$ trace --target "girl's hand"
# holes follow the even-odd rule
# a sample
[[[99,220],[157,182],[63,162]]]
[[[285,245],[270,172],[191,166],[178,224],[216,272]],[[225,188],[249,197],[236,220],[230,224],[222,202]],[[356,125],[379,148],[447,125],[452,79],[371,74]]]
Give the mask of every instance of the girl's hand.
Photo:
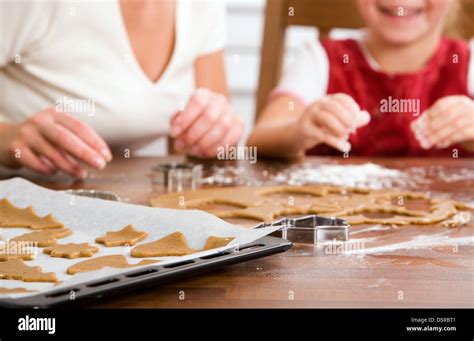
[[[206,158],[216,157],[219,146],[234,145],[239,141],[244,129],[244,122],[235,112],[225,96],[218,94],[206,89],[197,89],[190,99],[183,112],[179,112],[172,118],[171,125],[171,136],[175,138],[175,148],[179,151],[184,151],[194,156]]]
[[[25,166],[45,175],[51,175],[60,170],[75,177],[84,178],[87,174],[86,170],[78,163],[81,161],[95,168],[100,169],[104,168],[107,162],[112,159],[112,155],[107,145],[97,133],[86,124],[66,113],[56,111],[53,107],[35,114],[20,124],[12,125],[8,132],[8,138],[6,142],[9,164],[15,166]]]
[[[433,147],[440,148],[446,148],[457,143],[472,143],[474,140],[474,101],[466,96],[448,96],[438,100],[415,121],[410,125],[420,143],[423,149],[428,149]]]
[[[345,94],[339,93],[326,96],[316,101],[307,108],[296,123],[296,128],[294,132],[295,138],[305,150],[309,149],[320,143],[325,143],[343,152],[348,152],[351,146],[348,140],[350,134],[356,131],[356,129],[369,123],[370,119],[370,115],[365,111],[361,111],[359,105],[349,96]]]

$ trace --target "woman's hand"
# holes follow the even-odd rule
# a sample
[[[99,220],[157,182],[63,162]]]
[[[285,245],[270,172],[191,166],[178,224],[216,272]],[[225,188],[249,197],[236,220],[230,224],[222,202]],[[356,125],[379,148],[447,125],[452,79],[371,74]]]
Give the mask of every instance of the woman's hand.
[[[440,148],[446,148],[457,143],[462,143],[466,145],[474,143],[474,101],[466,96],[448,96],[438,100],[415,121],[410,125],[420,143],[423,148],[428,149],[433,147]]]
[[[204,158],[211,158],[217,155],[219,146],[234,145],[239,141],[244,129],[244,122],[235,112],[225,96],[218,94],[206,89],[202,88],[196,90],[182,112],[178,112],[172,119],[171,124],[171,136],[176,139],[175,144],[176,150],[189,153],[191,155]]]
[[[53,175],[56,171],[61,170],[75,177],[84,178],[87,174],[86,170],[78,162],[82,162],[94,168],[101,169],[105,167],[106,163],[112,159],[112,155],[107,145],[97,133],[89,126],[68,114],[57,111],[53,108],[49,108],[34,115],[22,123],[9,126],[5,142],[6,150],[1,151],[8,154],[8,164],[12,166],[25,166],[45,175]]]
[[[358,128],[369,123],[370,119],[370,115],[365,111],[361,111],[359,105],[349,96],[345,94],[340,93],[325,96],[307,107],[296,123],[295,128],[293,132],[295,141],[305,150],[309,149],[321,143],[329,145],[343,152],[348,152],[351,146],[348,140],[350,134],[354,132]]]

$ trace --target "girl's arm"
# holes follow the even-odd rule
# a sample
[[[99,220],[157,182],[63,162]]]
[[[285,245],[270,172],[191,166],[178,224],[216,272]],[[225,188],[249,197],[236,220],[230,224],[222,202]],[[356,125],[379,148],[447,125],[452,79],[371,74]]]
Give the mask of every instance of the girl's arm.
[[[361,110],[357,103],[349,95],[339,93],[324,96],[306,107],[296,98],[289,96],[278,97],[268,104],[264,111],[247,143],[258,148],[258,152],[267,156],[288,158],[301,156],[307,150],[319,144],[324,143],[343,152],[348,152],[351,146],[348,140],[350,134],[360,127],[369,123],[370,115],[366,112]]]
[[[296,135],[296,128],[299,117],[303,114],[305,107],[299,100],[289,96],[280,96],[269,102],[261,114],[252,133],[247,141],[247,145],[252,146],[256,146],[258,151],[261,155],[273,157],[290,158],[298,157],[304,155],[304,149]]]

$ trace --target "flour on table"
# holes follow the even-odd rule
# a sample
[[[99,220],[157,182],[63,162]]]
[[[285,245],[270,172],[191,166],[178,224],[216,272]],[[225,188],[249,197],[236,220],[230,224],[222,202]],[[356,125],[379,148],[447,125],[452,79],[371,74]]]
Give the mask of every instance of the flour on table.
[[[346,187],[366,187],[375,189],[382,188],[389,188],[394,187],[394,182],[399,182],[407,177],[400,170],[390,169],[371,163],[367,163],[362,165],[323,165],[316,167],[307,167],[294,171],[289,174],[288,183],[292,185],[296,185],[308,183],[323,183]]]
[[[402,186],[409,182],[410,178],[404,173],[398,170],[386,168],[372,163],[367,163],[360,165],[316,165],[312,164],[298,165],[294,165],[277,172],[272,172],[268,170],[263,170],[257,174],[242,166],[231,166],[221,167],[215,166],[210,169],[210,175],[203,178],[203,184],[212,185],[232,185],[249,186],[270,185],[287,184],[292,185],[315,184],[328,184],[346,187],[365,187],[374,189],[398,187]]]
[[[356,165],[323,164],[307,163],[281,167],[268,165],[267,169],[261,170],[240,165],[234,166],[211,166],[205,173],[209,176],[204,177],[202,183],[206,185],[235,186],[254,186],[288,184],[292,185],[313,184],[329,184],[347,187],[364,187],[373,189],[396,188],[423,190],[429,191],[432,182],[454,183],[474,180],[474,173],[471,169],[455,167],[448,167],[436,165],[428,167],[412,167],[404,168],[403,171],[388,168],[372,163]]]
[[[382,246],[363,248],[344,250],[343,254],[348,255],[358,254],[358,255],[390,252],[403,249],[414,249],[450,245],[465,245],[474,243],[474,237],[472,236],[453,238],[449,236],[449,232],[444,232],[433,235],[420,235],[406,241]]]

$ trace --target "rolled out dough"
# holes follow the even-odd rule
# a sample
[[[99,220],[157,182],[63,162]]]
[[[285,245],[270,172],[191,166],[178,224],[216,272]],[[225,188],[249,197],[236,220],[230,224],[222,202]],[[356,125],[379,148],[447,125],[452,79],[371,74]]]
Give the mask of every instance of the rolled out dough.
[[[456,214],[460,210],[472,209],[464,203],[448,199],[430,198],[426,193],[403,191],[358,189],[319,185],[293,186],[285,185],[259,188],[253,187],[241,187],[209,188],[177,193],[171,193],[157,196],[151,199],[151,205],[155,207],[191,209],[200,209],[212,204],[228,205],[232,208],[227,210],[208,209],[208,211],[223,219],[234,218],[245,218],[258,221],[271,222],[281,216],[313,214],[345,218],[351,225],[364,224],[387,224],[400,225],[419,224],[417,225],[440,223]],[[428,201],[430,207],[428,211],[409,210],[403,204],[399,205],[392,202],[401,199],[402,203],[405,199],[416,199]],[[389,218],[377,218],[365,216],[368,213],[384,213],[394,215]]]

